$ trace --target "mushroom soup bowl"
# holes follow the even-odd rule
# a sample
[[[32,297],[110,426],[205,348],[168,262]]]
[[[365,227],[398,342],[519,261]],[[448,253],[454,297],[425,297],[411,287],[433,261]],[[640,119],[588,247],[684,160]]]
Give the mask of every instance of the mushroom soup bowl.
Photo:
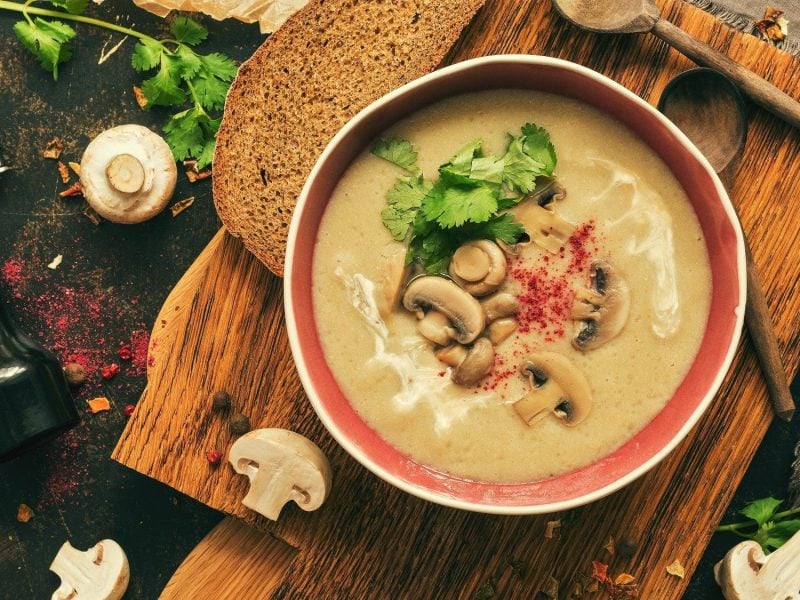
[[[659,463],[688,433],[712,401],[732,361],[742,328],[745,297],[744,241],[735,213],[721,184],[708,162],[681,131],[642,99],[606,77],[581,66],[558,59],[524,55],[501,55],[474,59],[444,68],[410,83],[377,100],[354,117],[330,142],[314,167],[299,198],[290,227],[286,261],[285,308],[289,340],[300,378],[315,412],[333,437],[350,455],[382,479],[408,493],[438,504],[486,513],[509,514],[549,513],[589,503],[625,486]],[[709,300],[707,317],[697,329],[697,349],[662,408],[624,442],[591,462],[557,474],[510,483],[479,477],[458,476],[414,458],[385,439],[354,409],[327,360],[315,313],[313,268],[320,227],[331,197],[349,166],[387,129],[412,114],[435,103],[467,93],[506,89],[539,91],[582,102],[610,118],[616,126],[631,133],[657,156],[683,191],[698,222],[708,259]]]

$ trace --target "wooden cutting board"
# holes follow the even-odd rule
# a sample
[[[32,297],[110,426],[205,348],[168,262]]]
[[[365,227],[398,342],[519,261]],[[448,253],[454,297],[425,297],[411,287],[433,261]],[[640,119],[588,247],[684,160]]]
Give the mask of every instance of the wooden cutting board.
[[[268,532],[298,550],[294,560],[277,561],[278,578],[261,589],[278,597],[491,597],[530,597],[555,577],[564,592],[590,575],[592,559],[611,564],[611,573],[629,572],[638,578],[641,598],[678,599],[772,419],[764,386],[747,336],[716,399],[700,423],[663,463],[630,486],[595,504],[563,513],[536,517],[501,517],[469,513],[430,504],[397,491],[366,471],[336,445],[310,409],[293,366],[284,329],[281,282],[245,251],[241,243],[221,229],[168,298],[153,331],[148,386],[114,453],[115,460]],[[795,366],[800,358],[800,295],[792,295],[800,270],[800,178],[796,176],[800,134],[767,113],[754,109],[741,170],[732,194],[752,245],[780,341],[784,364]],[[451,54],[448,62],[495,53],[537,53],[569,59],[605,73],[654,104],[668,79],[693,65],[650,35],[605,36],[583,33],[559,18],[547,1],[488,0]],[[298,431],[319,444],[330,458],[334,473],[334,492],[321,510],[310,514],[288,505],[277,524],[269,522],[240,505],[248,483],[226,466],[212,470],[204,457],[211,448],[227,452],[232,440],[223,417],[208,410],[208,395],[218,389],[228,390],[256,427],[283,427]],[[748,35],[732,31],[704,13],[677,0],[659,1],[666,18],[767,78],[795,97],[800,97],[799,61]],[[624,559],[605,550],[609,538],[631,537],[639,542],[634,556]],[[667,574],[664,568],[675,559],[685,565],[687,580]],[[225,521],[222,537],[237,546],[236,522]],[[548,520],[561,520],[560,535],[552,540],[544,536]],[[235,563],[220,566],[235,576]]]

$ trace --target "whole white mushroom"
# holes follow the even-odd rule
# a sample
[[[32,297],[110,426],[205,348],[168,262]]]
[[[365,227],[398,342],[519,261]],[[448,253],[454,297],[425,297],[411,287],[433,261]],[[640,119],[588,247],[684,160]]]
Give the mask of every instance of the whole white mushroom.
[[[93,209],[102,217],[112,222],[130,224],[142,222],[155,216],[163,210],[172,196],[177,179],[177,168],[170,148],[162,138],[147,128],[137,124],[127,124],[107,129],[90,142],[83,155],[80,166],[80,176],[85,198]]]

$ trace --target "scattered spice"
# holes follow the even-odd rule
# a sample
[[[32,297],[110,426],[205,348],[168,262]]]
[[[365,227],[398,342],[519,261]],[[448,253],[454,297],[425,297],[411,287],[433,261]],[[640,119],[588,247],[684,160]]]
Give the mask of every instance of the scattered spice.
[[[118,374],[120,369],[118,363],[110,363],[112,364],[105,365],[101,367],[101,376],[106,380],[110,380],[114,378]]]
[[[540,591],[542,593],[550,600],[558,600],[559,596],[559,590],[560,584],[559,580],[555,579],[554,577],[550,576],[545,586],[545,589]]]
[[[207,453],[207,459],[210,464],[214,466],[218,466],[221,462],[223,455],[220,451],[216,450],[212,450]]]
[[[231,398],[229,394],[225,391],[218,391],[212,394],[211,399],[212,407],[217,410],[227,410],[231,405]]]
[[[636,551],[638,547],[638,544],[636,540],[628,536],[624,536],[617,542],[616,547],[617,552],[621,558],[630,558]]]
[[[62,262],[63,258],[63,255],[59,254],[46,266],[50,269],[54,270],[58,268]]]
[[[64,371],[67,382],[72,387],[80,387],[86,380],[86,372],[82,365],[74,362],[68,364],[64,367]]]
[[[133,359],[133,353],[130,344],[124,344],[118,349],[117,353],[119,358],[124,361],[129,361]]]
[[[192,196],[176,202],[170,206],[170,211],[173,218],[177,216],[182,212],[190,207],[194,202],[195,198],[196,197]]]
[[[613,537],[614,536],[610,536],[608,542],[604,545],[604,549],[612,556],[616,555],[616,550],[615,541]]]
[[[62,181],[65,184],[69,183],[70,177],[69,171],[67,167],[64,163],[59,160],[57,164],[58,171]]]
[[[98,412],[110,410],[110,403],[107,397],[97,397],[88,401],[88,405],[91,413],[94,414],[98,413]]]
[[[592,561],[593,572],[591,576],[595,579],[601,583],[605,583],[609,581],[608,572],[608,565],[597,561]]]
[[[559,537],[559,535],[561,524],[561,519],[555,520],[547,521],[544,536],[547,539],[551,539]]]
[[[666,568],[667,573],[671,575],[675,576],[683,580],[685,576],[685,569],[681,563],[676,559],[670,564]]]
[[[135,410],[135,405],[131,404],[129,404],[125,406],[123,411],[126,416],[129,417],[132,415]]]
[[[70,168],[77,176],[80,176],[81,172],[81,168],[79,163],[70,161],[68,164]]]
[[[599,584],[604,585],[609,595],[612,600],[620,600],[638,597],[638,584],[635,583],[635,579],[632,575],[625,573],[620,574],[615,578],[610,577],[608,573],[608,565],[597,561],[592,561],[593,571],[591,577]]]
[[[755,23],[755,29],[760,38],[775,44],[785,39],[788,32],[788,22],[783,15],[785,11],[767,5],[762,20]]]
[[[186,160],[181,164],[183,164],[186,176],[190,183],[194,183],[212,176],[212,171],[210,167],[201,171],[197,171],[197,160]]]
[[[627,573],[620,573],[614,580],[614,585],[622,586],[630,584],[634,582],[636,578],[632,575]]]
[[[148,102],[146,97],[141,88],[137,86],[133,86],[133,91],[135,100],[139,107],[143,109],[147,106]]]
[[[46,159],[51,159],[58,160],[63,150],[63,143],[61,137],[55,137],[47,143],[45,148],[42,152],[42,157]]]
[[[85,209],[83,214],[96,226],[98,226],[102,223],[102,219],[99,215],[91,206],[87,206]]]
[[[59,193],[59,197],[63,198],[68,197],[83,196],[83,186],[79,180],[66,189]]]
[[[26,523],[32,519],[35,515],[34,511],[27,505],[23,503],[21,503],[18,508],[17,517],[17,521],[22,523]]]
[[[236,435],[242,435],[250,431],[250,422],[248,417],[241,413],[236,413],[231,418],[229,426],[232,433]]]

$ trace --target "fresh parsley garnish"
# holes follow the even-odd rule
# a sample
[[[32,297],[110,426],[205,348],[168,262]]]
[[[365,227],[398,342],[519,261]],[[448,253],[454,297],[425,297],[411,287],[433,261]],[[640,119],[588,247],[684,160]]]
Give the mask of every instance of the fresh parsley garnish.
[[[510,244],[515,243],[524,232],[523,227],[504,211],[512,207],[535,188],[537,178],[552,177],[557,161],[555,150],[545,129],[529,123],[522,127],[520,136],[511,136],[505,154],[501,156],[484,155],[482,140],[476,140],[463,147],[448,161],[439,167],[439,178],[435,183],[425,179],[416,163],[418,152],[409,141],[398,138],[377,141],[372,148],[372,153],[402,168],[412,176],[401,176],[387,193],[387,207],[381,212],[384,224],[397,241],[409,240],[408,262],[420,261],[428,273],[445,273],[451,256],[462,243],[474,239],[497,239]]]
[[[145,108],[160,106],[179,110],[164,125],[165,138],[176,160],[195,158],[197,170],[207,167],[212,161],[216,134],[222,118],[215,112],[222,110],[229,86],[236,73],[237,66],[231,59],[221,53],[199,54],[193,48],[208,38],[207,29],[190,18],[180,15],[174,18],[170,26],[171,39],[158,40],[135,30],[83,15],[89,0],[49,0],[51,5],[61,10],[51,10],[30,6],[31,2],[24,3],[1,0],[0,9],[21,12],[25,19],[15,24],[13,30],[20,41],[39,61],[42,67],[58,79],[60,65],[72,57],[71,41],[76,37],[76,30],[59,19],[103,27],[138,39],[131,58],[131,64],[136,71],[143,73],[155,70],[153,74],[141,84],[141,90],[147,102]]]
[[[778,510],[784,501],[771,497],[754,500],[738,512],[749,520],[748,521],[718,526],[717,532],[730,532],[747,539],[751,539],[759,543],[766,553],[780,547],[800,530],[800,518],[791,518],[800,515],[800,507],[779,512]]]

